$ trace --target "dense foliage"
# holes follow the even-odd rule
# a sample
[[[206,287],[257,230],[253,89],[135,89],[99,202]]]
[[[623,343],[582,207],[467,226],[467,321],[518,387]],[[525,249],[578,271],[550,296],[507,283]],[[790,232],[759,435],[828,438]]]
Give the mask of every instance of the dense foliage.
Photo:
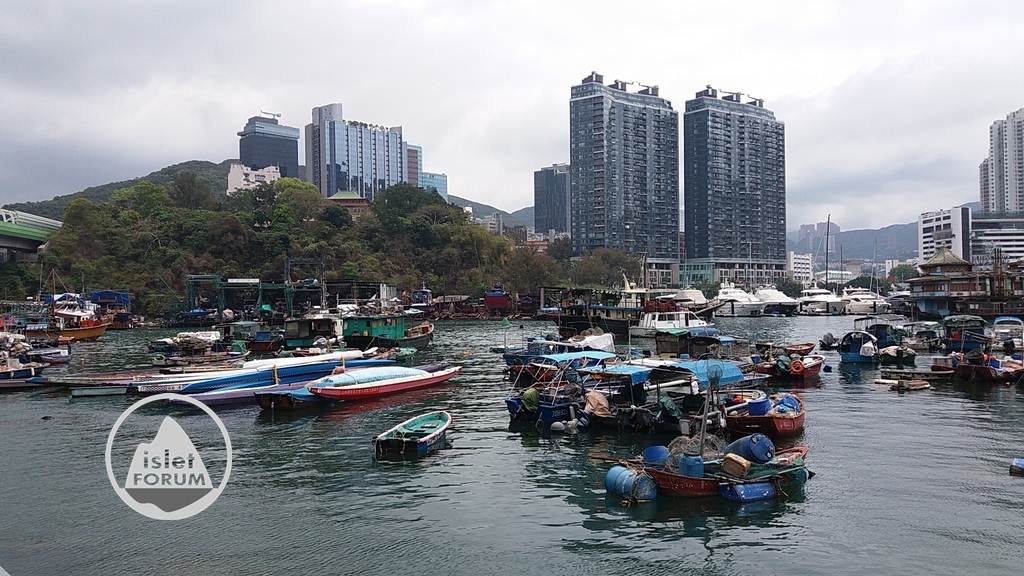
[[[555,242],[552,252],[556,259],[529,248],[514,248],[511,242],[471,222],[464,211],[445,203],[438,194],[403,184],[379,194],[369,213],[355,221],[346,209],[325,201],[310,183],[288,177],[227,198],[212,193],[207,180],[184,171],[163,185],[144,180],[113,192],[108,203],[98,203],[79,197],[69,203],[63,215],[64,227],[52,236],[39,264],[5,265],[0,289],[12,297],[33,294],[37,288],[39,270],[53,270],[75,290],[83,280],[91,288],[129,289],[135,296],[138,313],[162,314],[183,297],[185,274],[213,273],[229,277],[257,277],[267,281],[282,281],[287,258],[310,258],[323,262],[326,280],[345,279],[389,282],[404,290],[426,285],[439,294],[478,294],[498,281],[514,292],[535,294],[540,286],[564,283],[570,278],[589,285],[620,286],[623,271],[636,278],[636,260],[616,251],[599,251],[587,256],[573,269],[569,261],[570,251],[566,241]],[[292,274],[294,281],[305,277],[300,269]]]

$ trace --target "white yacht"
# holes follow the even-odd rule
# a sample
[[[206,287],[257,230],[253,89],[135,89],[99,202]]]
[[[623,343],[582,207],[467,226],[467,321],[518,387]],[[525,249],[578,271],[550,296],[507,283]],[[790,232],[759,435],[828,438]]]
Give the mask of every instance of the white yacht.
[[[766,304],[764,314],[773,315],[791,316],[796,314],[799,310],[801,304],[795,299],[790,297],[777,289],[773,286],[767,286],[756,289],[754,296]]]
[[[882,296],[865,288],[843,288],[842,300],[846,302],[845,313],[858,315],[871,314],[882,314],[886,313],[890,310],[891,306]]]
[[[836,315],[843,314],[847,304],[833,292],[822,288],[810,288],[802,291],[801,296],[798,300],[801,306],[801,311],[806,314],[827,315]]]
[[[709,302],[701,290],[690,288],[686,288],[677,291],[674,296],[674,300],[689,308],[695,308],[700,309],[706,307]]]
[[[735,287],[735,285],[727,281],[721,283],[717,299],[723,305],[715,310],[715,314],[719,316],[760,316],[764,311],[766,304],[754,296],[741,289]]]
[[[649,312],[643,314],[638,325],[630,327],[629,332],[631,337],[646,338],[653,338],[659,330],[696,327],[706,327],[712,325],[688,310],[660,312]]]

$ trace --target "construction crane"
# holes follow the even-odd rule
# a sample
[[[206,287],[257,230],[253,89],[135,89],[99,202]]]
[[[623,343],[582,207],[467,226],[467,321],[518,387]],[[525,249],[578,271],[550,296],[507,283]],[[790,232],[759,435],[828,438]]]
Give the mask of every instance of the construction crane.
[[[282,115],[279,113],[268,112],[261,110],[260,113],[265,116],[274,118],[275,119],[279,119]]]

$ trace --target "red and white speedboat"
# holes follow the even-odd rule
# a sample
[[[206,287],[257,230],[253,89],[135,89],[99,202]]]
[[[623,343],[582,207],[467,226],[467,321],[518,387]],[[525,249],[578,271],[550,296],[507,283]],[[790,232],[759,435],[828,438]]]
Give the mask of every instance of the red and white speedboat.
[[[412,368],[406,368],[399,373],[400,367],[367,368],[347,374],[339,374],[324,378],[308,386],[309,391],[318,396],[331,400],[356,400],[369,399],[391,394],[433,386],[443,383],[460,373],[461,367],[457,366],[429,372]]]

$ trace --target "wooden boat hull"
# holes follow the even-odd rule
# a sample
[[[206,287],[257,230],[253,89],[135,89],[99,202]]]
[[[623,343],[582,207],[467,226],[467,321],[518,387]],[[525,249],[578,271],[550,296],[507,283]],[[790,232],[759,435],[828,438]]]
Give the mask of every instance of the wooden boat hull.
[[[705,497],[718,496],[720,480],[713,478],[699,478],[684,476],[653,467],[645,467],[644,471],[652,477],[660,493],[683,497]]]
[[[344,340],[347,345],[361,350],[365,350],[371,347],[390,348],[398,348],[407,347],[420,349],[426,347],[431,343],[433,336],[433,331],[416,337],[408,338],[393,339],[374,336],[351,335],[345,336]]]
[[[760,433],[773,438],[783,438],[797,434],[804,428],[806,411],[802,410],[794,416],[778,415],[752,416],[748,415],[726,415],[726,427],[730,432],[741,435]]]
[[[375,455],[378,459],[385,458],[421,458],[436,452],[447,446],[446,432],[451,423],[451,416],[446,412],[437,412],[409,419],[376,437],[373,441]],[[432,429],[428,429],[417,426],[416,421],[432,417],[437,421]],[[414,429],[404,430],[411,427]]]
[[[976,365],[965,363],[960,363],[955,369],[955,375],[959,380],[996,384],[1000,384],[1010,382],[1014,382],[1024,376],[1024,370],[1004,371],[1000,371],[988,365]]]
[[[96,340],[104,334],[111,324],[109,322],[98,325],[80,328],[67,328],[60,330],[26,330],[25,335],[29,340],[46,339],[72,338],[75,341],[89,341]]]
[[[16,381],[20,381],[32,378],[41,373],[46,366],[44,365],[37,366],[23,366],[19,368],[12,368],[0,369],[0,382]]]
[[[284,345],[284,339],[277,339],[279,340],[265,341],[251,341],[247,343],[247,349],[254,354],[273,354],[283,349]]]
[[[345,386],[311,388],[311,391],[317,395],[330,400],[358,400],[374,398],[406,391],[425,388],[441,384],[456,376],[461,371],[461,367],[453,367],[423,376],[402,378],[377,382]]]

